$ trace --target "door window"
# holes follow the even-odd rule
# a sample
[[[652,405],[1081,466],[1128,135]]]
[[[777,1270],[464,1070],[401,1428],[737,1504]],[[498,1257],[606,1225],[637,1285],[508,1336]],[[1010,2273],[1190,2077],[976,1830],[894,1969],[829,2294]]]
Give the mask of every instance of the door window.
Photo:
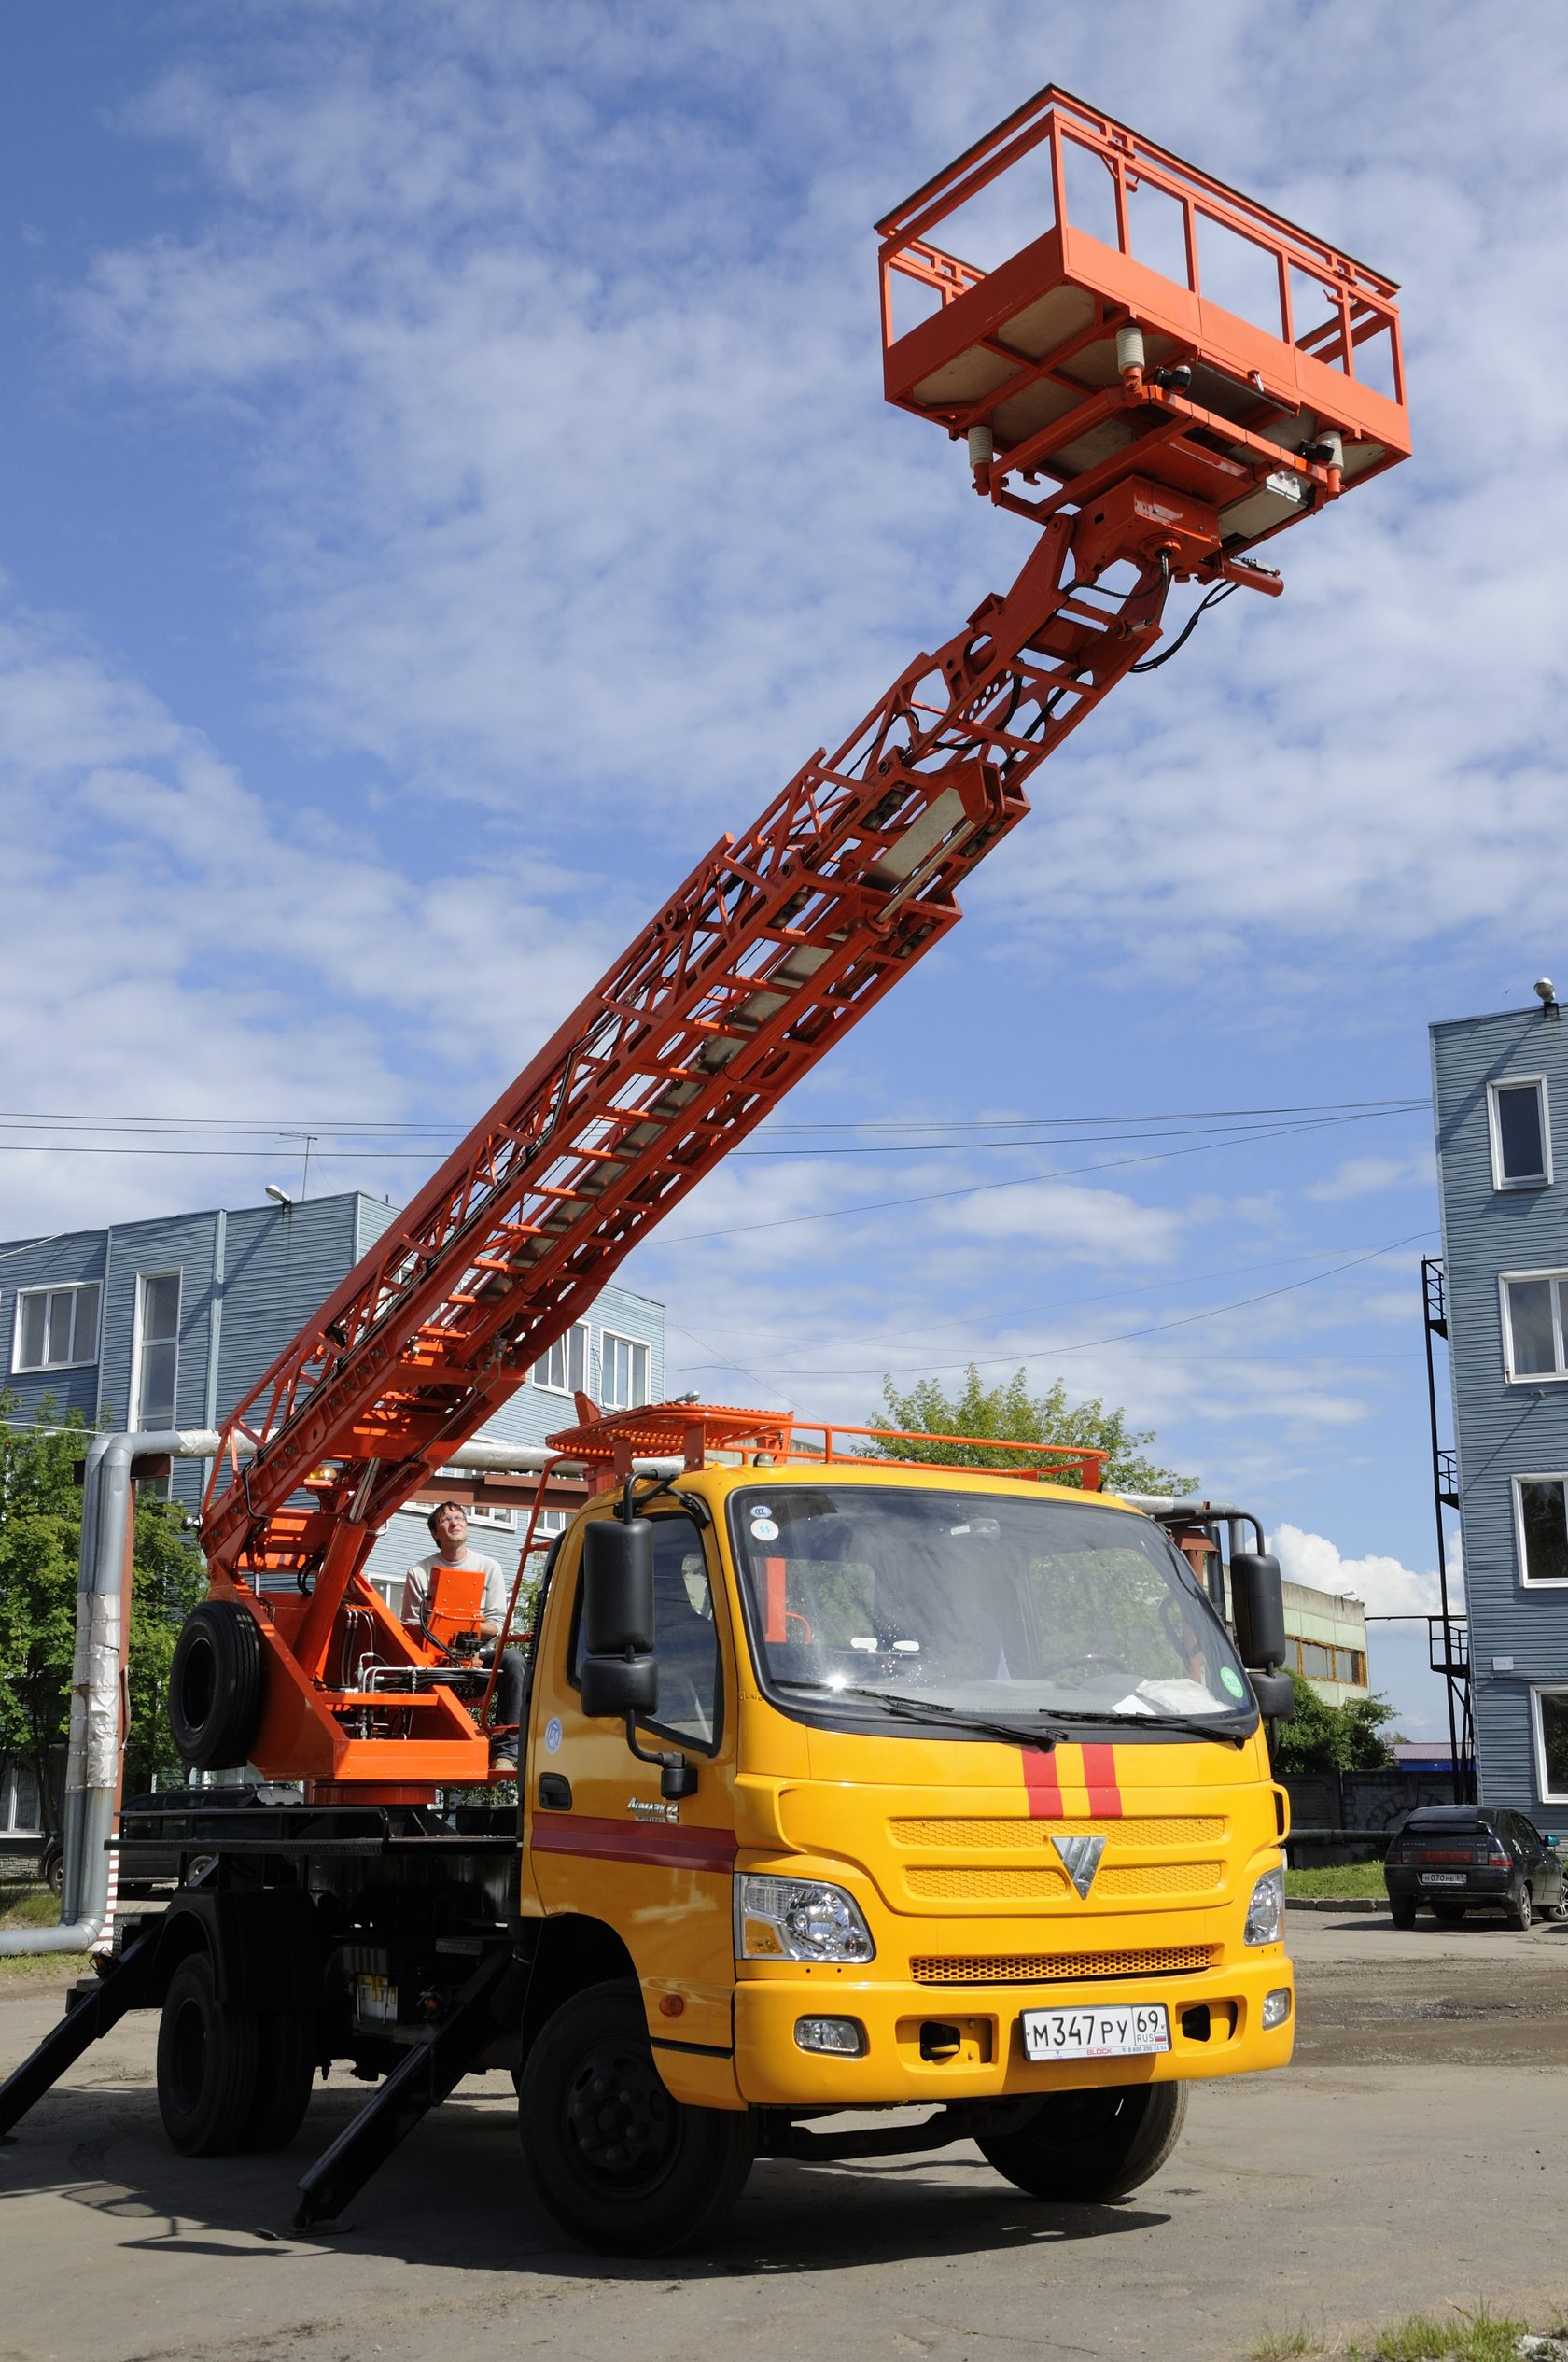
[[[721,1673],[712,1596],[700,1531],[692,1518],[682,1513],[654,1517],[654,1632],[658,1668],[658,1706],[648,1724],[708,1752],[715,1749],[721,1730]],[[573,1679],[581,1683],[582,1635],[580,1597],[573,1653]]]

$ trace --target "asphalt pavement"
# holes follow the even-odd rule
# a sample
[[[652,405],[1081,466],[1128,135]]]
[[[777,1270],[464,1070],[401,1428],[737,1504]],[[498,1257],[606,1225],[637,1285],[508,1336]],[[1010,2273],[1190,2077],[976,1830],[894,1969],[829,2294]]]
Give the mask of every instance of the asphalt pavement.
[[[968,2144],[912,2161],[759,2165],[733,2219],[707,2255],[647,2265],[593,2258],[566,2248],[529,2196],[518,2158],[510,2082],[476,2077],[413,2136],[338,2226],[307,2240],[288,2230],[295,2177],[362,2102],[362,2088],[333,2074],[291,2151],[259,2158],[185,2160],[163,2143],[152,2089],[155,2018],[140,2014],[94,2048],[0,2152],[0,2355],[34,2362],[458,2362],[557,2352],[578,2362],[762,2362],[796,2353],[1005,2362],[1042,2356],[1239,2356],[1297,2322],[1353,2333],[1411,2311],[1486,2300],[1543,2322],[1568,2292],[1555,2252],[1561,2240],[1561,2113],[1568,2091],[1568,1926],[1519,1934],[1480,1923],[1398,1934],[1380,1913],[1293,1918],[1301,2001],[1297,2063],[1281,2074],[1195,2086],[1184,2140],[1157,2179],[1118,2207],[1054,2208],[1012,2190]],[[59,1989],[33,1984],[0,2001],[0,2066],[21,2057],[58,2013]]]

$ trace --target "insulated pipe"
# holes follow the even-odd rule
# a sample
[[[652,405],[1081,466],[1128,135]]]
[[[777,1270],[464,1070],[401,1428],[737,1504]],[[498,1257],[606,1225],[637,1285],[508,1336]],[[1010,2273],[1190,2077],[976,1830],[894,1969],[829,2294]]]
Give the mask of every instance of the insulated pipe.
[[[81,1541],[63,1831],[63,1920],[58,1927],[0,1931],[0,1957],[78,1951],[96,1944],[110,1919],[111,1839],[121,1765],[120,1699],[121,1653],[126,1635],[121,1605],[133,1500],[132,1465],[138,1456],[215,1457],[222,1443],[217,1431],[145,1430],[96,1436],[91,1443],[84,1470]]]

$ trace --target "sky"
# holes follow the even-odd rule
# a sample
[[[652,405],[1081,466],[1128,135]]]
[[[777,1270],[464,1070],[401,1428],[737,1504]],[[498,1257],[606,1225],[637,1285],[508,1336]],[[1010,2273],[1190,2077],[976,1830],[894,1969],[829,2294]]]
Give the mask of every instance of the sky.
[[[0,1236],[258,1200],[265,1182],[408,1196],[723,829],[737,829],[1028,555],[1029,527],[973,499],[959,451],[881,400],[873,221],[1048,79],[1060,83],[1400,280],[1417,456],[1274,546],[1285,596],[1228,600],[1170,666],[1123,686],[1030,781],[1033,815],[975,876],[959,926],[622,1272],[669,1308],[670,1388],[869,1422],[893,1381],[1013,1373],[1124,1405],[1165,1465],[1258,1513],[1294,1577],[1362,1596],[1373,1614],[1426,1613],[1436,1596],[1419,1259],[1437,1248],[1426,1025],[1522,1003],[1562,958],[1568,838],[1559,823],[1567,16],[1539,3],[1065,0],[1053,7],[777,1],[314,0],[98,0],[7,15],[0,44],[0,811],[7,888],[0,940]],[[1443,1724],[1421,1626],[1375,1625],[1371,1669],[1412,1736]]]

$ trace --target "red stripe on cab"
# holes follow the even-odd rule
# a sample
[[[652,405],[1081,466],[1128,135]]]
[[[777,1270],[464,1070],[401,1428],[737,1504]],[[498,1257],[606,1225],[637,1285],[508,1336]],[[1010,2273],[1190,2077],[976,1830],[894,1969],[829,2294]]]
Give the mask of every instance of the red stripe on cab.
[[[1059,1818],[1063,1810],[1062,1787],[1055,1751],[1047,1752],[1027,1746],[1022,1750],[1023,1773],[1030,1818]]]
[[[1083,1750],[1085,1779],[1088,1794],[1088,1807],[1090,1815],[1111,1818],[1122,1818],[1124,1809],[1116,1774],[1114,1747],[1110,1743],[1085,1744]]]
[[[739,1847],[734,1832],[721,1829],[550,1813],[534,1815],[529,1840],[534,1851],[609,1859],[654,1866],[725,1872],[731,1871]]]

